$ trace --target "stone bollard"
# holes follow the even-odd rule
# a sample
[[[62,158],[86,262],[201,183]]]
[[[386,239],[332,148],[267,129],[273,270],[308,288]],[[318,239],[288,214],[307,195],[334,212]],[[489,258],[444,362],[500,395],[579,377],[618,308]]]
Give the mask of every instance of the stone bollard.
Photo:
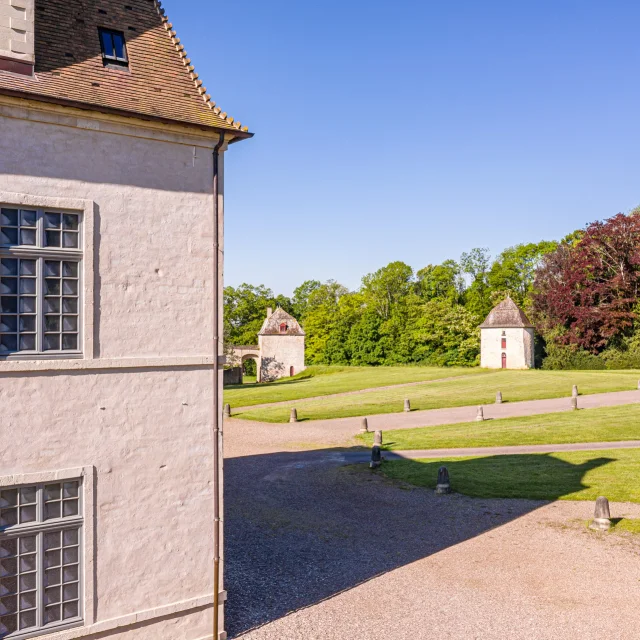
[[[579,394],[577,385],[573,385],[572,390],[572,397],[573,397],[577,398]]]
[[[224,405],[224,418],[230,418],[231,416],[231,410],[230,403],[229,405],[228,403]]]
[[[607,498],[602,496],[597,498],[595,506],[594,517],[593,521],[589,526],[589,528],[597,530],[606,531],[611,527],[610,512],[609,503]]]
[[[296,408],[292,408],[290,414],[290,423],[297,423],[298,421],[297,411]]]
[[[638,390],[640,390],[640,380],[638,380]]]
[[[363,417],[361,423],[361,427],[360,432],[363,433],[367,433],[369,432],[368,427],[368,421],[366,417]]]
[[[381,464],[381,451],[379,446],[375,445],[372,448],[371,459],[370,464],[370,468],[378,468]]]
[[[450,483],[448,470],[446,466],[441,466],[438,471],[437,483],[435,492],[438,494],[446,494],[450,492]]]
[[[499,390],[496,395],[496,404],[502,404],[503,400],[502,398],[502,394]]]
[[[477,410],[476,421],[484,421],[483,407],[481,405]]]
[[[574,397],[571,398],[571,409],[573,410],[577,410],[578,408],[578,398],[574,396]]]
[[[374,445],[380,447],[382,446],[382,433],[384,433],[380,430],[376,430],[378,431],[375,431],[374,440]]]
[[[405,399],[404,402],[404,412],[410,412],[411,410],[410,401],[409,399]]]

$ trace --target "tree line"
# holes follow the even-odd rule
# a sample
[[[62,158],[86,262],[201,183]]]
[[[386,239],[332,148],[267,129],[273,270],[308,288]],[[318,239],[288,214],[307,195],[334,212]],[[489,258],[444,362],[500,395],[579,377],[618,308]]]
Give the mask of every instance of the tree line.
[[[594,222],[558,241],[545,241],[511,246],[493,258],[486,248],[476,248],[462,254],[459,259],[426,266],[418,270],[398,260],[364,276],[358,289],[353,292],[335,280],[303,282],[290,297],[274,294],[270,288],[248,284],[225,288],[225,337],[229,344],[255,344],[267,307],[280,306],[299,320],[306,331],[306,357],[308,364],[365,365],[421,364],[443,366],[473,366],[479,364],[480,342],[478,326],[494,306],[509,294],[525,311],[537,328],[537,362],[545,368],[617,368],[640,367],[640,332],[638,328],[638,288],[640,284],[640,215],[636,209],[629,214],[619,214],[607,220]]]

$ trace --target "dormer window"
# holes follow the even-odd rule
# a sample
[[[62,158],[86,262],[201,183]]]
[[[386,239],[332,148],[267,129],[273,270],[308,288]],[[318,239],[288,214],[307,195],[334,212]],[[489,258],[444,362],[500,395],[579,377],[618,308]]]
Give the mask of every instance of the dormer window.
[[[103,62],[105,66],[114,66],[122,68],[128,68],[128,59],[125,42],[124,34],[121,32],[103,28],[99,28],[99,33]]]
[[[281,323],[279,327],[280,333],[282,334],[286,334],[288,329],[288,327],[286,323]]]

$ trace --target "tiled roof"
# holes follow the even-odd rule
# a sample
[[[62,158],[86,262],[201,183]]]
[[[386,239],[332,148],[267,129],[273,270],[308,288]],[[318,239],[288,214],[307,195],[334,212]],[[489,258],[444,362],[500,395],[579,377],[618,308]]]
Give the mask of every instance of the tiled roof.
[[[248,137],[247,129],[225,113],[212,101],[158,0],[35,0],[35,76],[31,77],[0,71],[0,92],[80,106],[89,106],[108,111],[133,114],[213,128],[235,131],[242,137]],[[105,67],[102,60],[98,31],[99,27],[122,31],[125,35],[130,71]]]
[[[305,333],[295,318],[283,310],[279,306],[273,313],[266,318],[258,335],[293,335],[304,336]],[[286,324],[286,330],[284,333],[280,331],[280,324]]]
[[[534,326],[529,320],[525,314],[511,298],[509,296],[492,309],[483,323],[479,328],[533,328]]]

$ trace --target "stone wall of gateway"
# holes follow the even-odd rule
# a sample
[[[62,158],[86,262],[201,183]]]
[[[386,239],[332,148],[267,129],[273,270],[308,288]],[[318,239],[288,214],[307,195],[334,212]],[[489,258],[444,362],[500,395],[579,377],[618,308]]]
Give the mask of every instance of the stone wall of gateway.
[[[267,381],[290,376],[293,368],[293,375],[299,373],[305,369],[304,350],[305,336],[272,335],[259,336],[261,381]]]
[[[502,354],[506,352],[507,360],[507,369],[526,369],[534,367],[534,329],[514,328],[490,328],[481,330],[481,367],[496,369],[502,368]],[[503,336],[506,340],[506,350],[501,347]]]
[[[0,360],[0,485],[23,485],[42,477],[54,478],[70,469],[82,469],[85,502],[84,577],[84,620],[81,626],[46,636],[56,640],[95,636],[131,639],[198,640],[211,637],[213,492],[212,425],[212,150],[219,138],[187,129],[28,103],[0,96],[0,205],[71,209],[85,216],[82,275],[82,356],[77,359],[17,361]]]

